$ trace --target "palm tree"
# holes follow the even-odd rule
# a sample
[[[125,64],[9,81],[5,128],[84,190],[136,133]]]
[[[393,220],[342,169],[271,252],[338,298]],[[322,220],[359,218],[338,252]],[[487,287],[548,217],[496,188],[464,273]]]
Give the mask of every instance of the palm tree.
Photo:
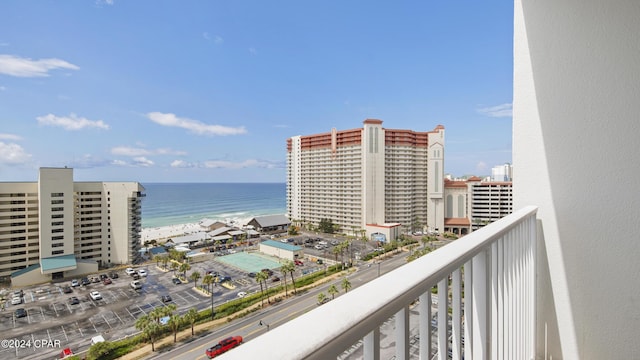
[[[191,328],[192,336],[194,335],[194,325],[195,323],[198,319],[198,312],[196,308],[190,308],[187,313],[183,316],[185,321],[190,324]]]
[[[209,274],[208,274],[206,275],[205,275],[202,281],[203,285],[207,285],[207,289],[211,294],[212,292],[210,289],[210,285],[213,284],[214,280],[213,275]]]
[[[286,278],[288,273],[296,271],[295,270],[295,265],[292,261],[288,260],[281,266],[281,271],[283,275],[285,283],[285,297],[287,297],[288,296],[287,291],[287,282]]]
[[[167,264],[169,261],[169,257],[167,255],[163,255],[161,260],[163,264],[163,266],[166,271],[167,268]]]
[[[164,316],[163,314],[165,310],[164,309],[163,307],[157,307],[148,313],[149,318],[154,321],[154,322],[159,323],[160,319]]]
[[[185,279],[187,278],[186,275],[186,271],[190,270],[191,268],[190,264],[186,263],[182,263],[180,266],[180,272],[182,272]]]
[[[337,264],[338,261],[338,254],[341,252],[340,245],[336,246],[332,249],[332,251],[335,256],[335,260]]]
[[[175,272],[179,267],[178,263],[176,261],[172,261],[170,267],[174,274],[175,277]]]
[[[197,281],[200,279],[201,275],[198,271],[195,271],[191,273],[189,279],[190,277],[190,280],[194,281],[194,287],[198,288],[197,287]]]
[[[264,295],[263,282],[266,284],[266,281],[269,277],[267,273],[263,271],[261,271],[257,273],[255,279],[260,285],[262,295],[261,300],[262,307],[264,305],[263,302]]]
[[[350,282],[347,277],[344,277],[341,284],[342,289],[344,289],[345,293],[348,292],[348,291],[352,286]]]
[[[322,304],[324,300],[326,297],[326,295],[322,292],[323,293],[319,293],[317,297],[318,300],[318,304]]]
[[[327,291],[332,297],[333,300],[335,296],[339,291],[335,285],[331,285]]]
[[[175,314],[171,314],[169,319],[167,323],[174,335],[174,343],[178,342],[177,341],[177,333],[180,328],[180,326],[184,323],[184,319],[179,315]]]
[[[144,315],[136,320],[135,327],[140,330],[145,338],[148,338],[151,343],[152,347],[152,351],[155,351],[155,347],[154,345],[156,338],[161,332],[161,328],[159,324],[147,315]]]

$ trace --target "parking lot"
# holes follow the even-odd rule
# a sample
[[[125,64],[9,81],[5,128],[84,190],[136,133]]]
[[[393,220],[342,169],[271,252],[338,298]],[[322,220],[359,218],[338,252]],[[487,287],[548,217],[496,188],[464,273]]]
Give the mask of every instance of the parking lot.
[[[0,312],[0,339],[15,339],[23,342],[38,340],[53,346],[14,348],[0,348],[0,359],[10,358],[27,359],[54,358],[63,349],[68,347],[77,352],[88,349],[92,336],[101,335],[107,340],[116,340],[139,332],[134,326],[136,319],[157,307],[166,306],[161,300],[162,295],[170,295],[173,303],[177,306],[177,312],[181,314],[193,307],[202,310],[211,307],[210,298],[193,289],[194,283],[176,285],[172,281],[173,271],[165,272],[156,267],[156,263],[149,263],[141,267],[148,271],[148,276],[140,279],[143,288],[135,290],[130,287],[131,277],[125,274],[123,270],[118,271],[119,278],[113,280],[112,284],[94,283],[84,286],[73,287],[71,293],[64,293],[62,288],[70,284],[70,280],[55,284],[44,285],[24,289],[24,303],[19,305],[7,305],[5,310]],[[229,266],[219,261],[207,261],[192,264],[187,276],[194,271],[199,271],[203,277],[207,271],[216,271],[225,276],[230,276],[234,289],[230,289],[220,286],[213,286],[214,300],[216,305],[235,299],[239,291],[250,293],[259,291],[259,285],[243,270]],[[297,267],[299,276],[312,270],[317,265],[305,260],[305,265]],[[99,291],[102,299],[93,301],[88,294],[93,291]],[[16,317],[14,311],[20,308],[26,309],[26,317]],[[68,299],[76,296],[80,302],[72,305]]]

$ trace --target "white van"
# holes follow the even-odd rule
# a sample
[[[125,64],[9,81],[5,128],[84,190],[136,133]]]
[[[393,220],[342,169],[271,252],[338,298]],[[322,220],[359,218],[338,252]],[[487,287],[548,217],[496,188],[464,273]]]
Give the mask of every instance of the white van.
[[[97,343],[104,342],[105,340],[103,336],[102,335],[99,335],[92,337],[91,341],[91,345],[93,345]]]
[[[134,290],[138,290],[142,288],[142,284],[137,280],[133,280],[135,281],[131,281],[130,285]]]

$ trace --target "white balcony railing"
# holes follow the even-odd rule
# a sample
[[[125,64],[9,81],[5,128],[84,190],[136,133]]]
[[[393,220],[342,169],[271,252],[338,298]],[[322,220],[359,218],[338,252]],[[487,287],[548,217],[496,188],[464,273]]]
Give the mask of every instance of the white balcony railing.
[[[419,300],[413,310],[418,310],[419,358],[424,359],[533,359],[535,354],[535,269],[536,207],[527,207],[357,288],[324,305],[270,331],[223,355],[221,359],[335,359],[354,344],[363,339],[364,359],[378,360],[380,356],[380,327],[390,318],[395,318],[395,359],[401,360],[410,358],[410,341],[409,308]],[[433,287],[437,287],[437,322],[437,333],[433,336],[431,327]]]

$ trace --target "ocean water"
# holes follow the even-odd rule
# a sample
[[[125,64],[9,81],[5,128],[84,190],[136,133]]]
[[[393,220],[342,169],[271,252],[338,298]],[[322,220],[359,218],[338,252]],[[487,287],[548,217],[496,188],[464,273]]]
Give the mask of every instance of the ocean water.
[[[142,202],[142,228],[149,228],[197,222],[205,218],[216,220],[242,220],[258,216],[280,214],[286,214],[286,183],[143,183],[146,196]]]

